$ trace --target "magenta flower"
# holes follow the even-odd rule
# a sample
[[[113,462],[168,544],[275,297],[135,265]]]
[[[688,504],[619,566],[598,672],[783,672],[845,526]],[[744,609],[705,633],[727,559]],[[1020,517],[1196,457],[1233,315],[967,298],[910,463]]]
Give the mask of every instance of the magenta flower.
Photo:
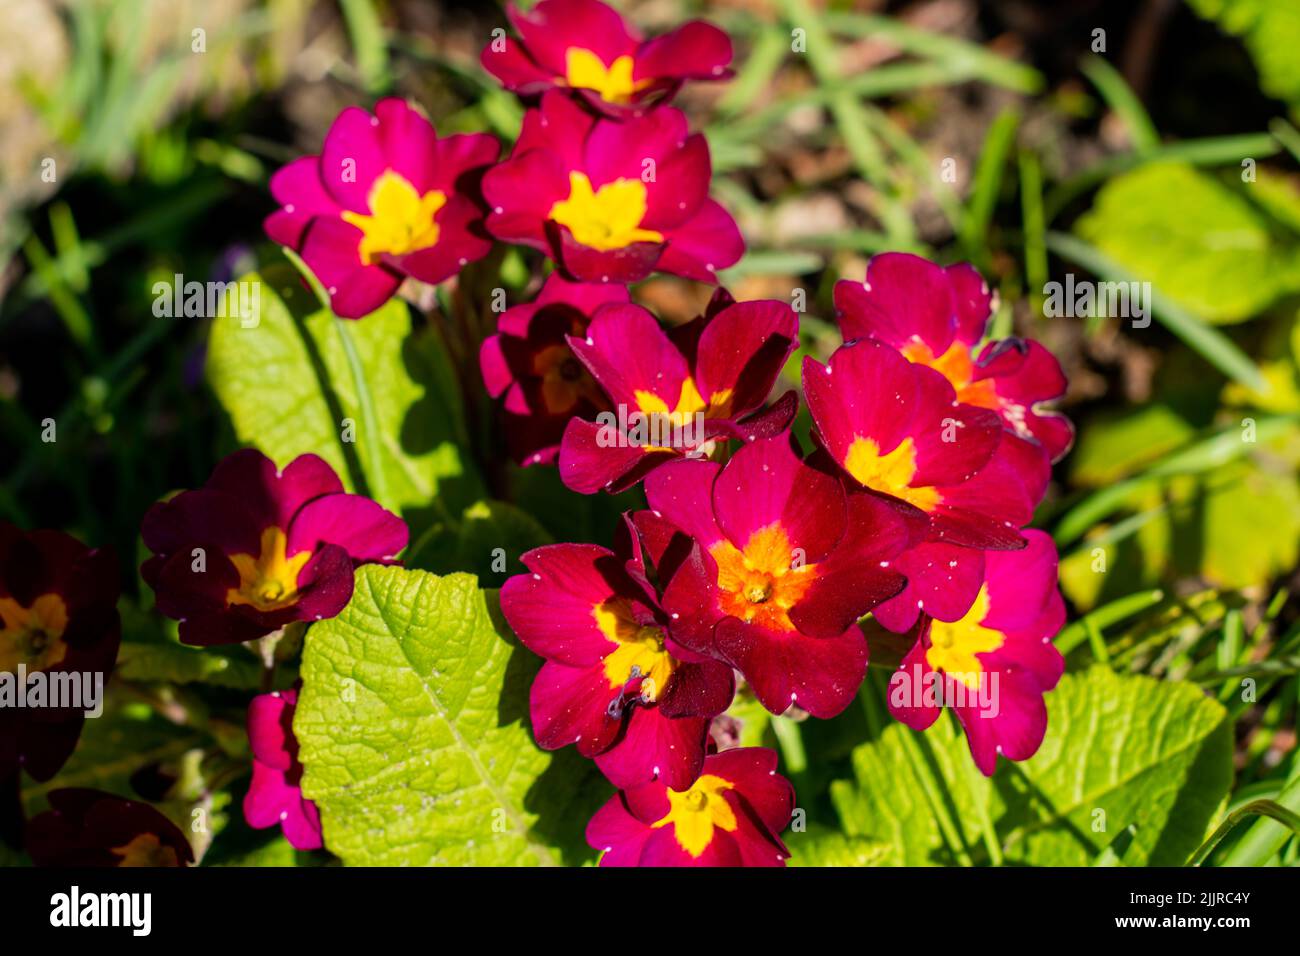
[[[570,336],[569,346],[608,395],[613,409],[593,421],[573,417],[564,432],[558,463],[562,479],[568,488],[584,493],[622,491],[668,460],[705,455],[716,442],[734,438],[748,440],[773,435],[785,429],[795,415],[797,398],[792,391],[768,409],[759,413],[798,338],[798,317],[787,304],[777,301],[736,302],[719,290],[705,315],[666,334],[650,312],[636,305],[605,306],[597,312],[584,338]]]
[[[36,866],[72,868],[99,867],[181,867],[194,862],[193,850],[182,832],[169,820],[150,805],[91,789],[55,789],[47,795],[51,809],[36,816],[27,825],[25,833],[26,848]]]
[[[959,403],[949,382],[933,369],[910,363],[892,347],[868,338],[839,347],[825,367],[811,358],[804,359],[803,385],[820,441],[837,463],[863,488],[904,501],[927,515],[933,539],[972,548],[1015,549],[1025,546],[1018,530],[1031,519],[1034,502],[1011,457],[999,453],[1003,431],[997,415],[990,410]]]
[[[715,272],[737,262],[745,247],[736,224],[722,206],[707,197],[712,172],[707,143],[701,134],[688,135],[686,119],[679,110],[665,107],[621,123],[593,116],[560,92],[545,93],[538,109],[527,112],[520,136],[509,158],[485,174],[482,191],[492,209],[486,227],[498,240],[535,247],[553,258],[572,279],[588,282],[634,283],[656,270],[706,282],[717,282]]]
[[[524,96],[534,96],[551,89],[573,90],[586,104],[603,114],[617,118],[637,114],[672,97],[686,79],[713,80],[727,78],[733,49],[726,33],[702,21],[692,21],[667,34],[646,42],[615,10],[596,0],[543,0],[527,13],[510,3],[506,12],[520,39],[496,39],[483,50],[481,62],[506,88]]]
[[[228,644],[256,639],[296,621],[313,621],[336,616],[351,599],[354,566],[366,563],[391,563],[408,542],[406,523],[366,497],[347,493],[331,467],[316,455],[300,455],[281,471],[256,449],[243,449],[222,460],[202,489],[185,492],[151,507],[142,523],[142,541],[155,554],[140,567],[143,578],[155,591],[158,611],[179,621],[181,642],[196,645]]]
[[[259,830],[279,824],[289,844],[300,850],[315,850],[323,846],[320,818],[315,804],[302,796],[300,785],[303,767],[298,758],[298,745],[292,726],[297,699],[297,689],[256,696],[249,707],[247,728],[253,760],[252,781],[243,803],[245,819],[251,827]]]
[[[908,526],[891,503],[862,492],[846,494],[838,479],[800,460],[787,433],[743,445],[725,466],[703,460],[684,460],[664,465],[646,480],[646,493],[651,509],[693,541],[688,556],[672,574],[663,596],[677,642],[696,652],[721,659],[740,670],[768,711],[779,714],[795,704],[817,717],[833,717],[851,702],[865,674],[868,647],[857,621],[877,604],[900,591],[905,581],[889,564],[910,542]]]
[[[1051,642],[1065,621],[1065,608],[1057,587],[1057,555],[1050,537],[1039,530],[1024,531],[1028,546],[1020,552],[993,551],[986,553],[984,577],[975,600],[965,615],[950,623],[923,617],[916,630],[917,641],[890,680],[889,707],[895,717],[914,729],[923,730],[932,724],[945,704],[952,707],[964,728],[975,763],[986,776],[994,773],[998,754],[1012,760],[1025,760],[1036,752],[1046,731],[1047,714],[1042,695],[1056,686],[1065,665],[1062,657]]]
[[[79,687],[85,683],[81,675],[96,674],[105,683],[114,666],[120,643],[120,622],[116,604],[119,591],[118,564],[111,550],[91,549],[61,531],[47,530],[27,532],[0,521],[0,670],[12,674],[25,685],[27,675],[44,672],[51,681],[59,674],[75,676]],[[52,779],[74,750],[92,702],[86,699],[83,707],[30,707],[0,706],[0,787],[23,769],[37,781]]]
[[[719,866],[783,867],[790,854],[779,837],[792,817],[795,795],[791,784],[776,773],[778,755],[766,748],[743,748],[712,754],[705,759],[701,775],[688,787],[670,789],[662,780],[625,790],[611,798],[593,817],[586,830],[588,844],[602,852],[601,867],[666,866],[714,867]]]
[[[298,252],[328,291],[334,313],[347,318],[363,317],[390,299],[406,276],[430,283],[440,283],[489,251],[492,240],[484,233],[479,181],[484,170],[497,159],[499,144],[488,134],[457,134],[439,140],[431,123],[405,101],[393,98],[380,100],[373,115],[353,106],[340,113],[326,135],[321,155],[302,157],[279,170],[271,179],[271,192],[282,208],[265,219],[265,230],[271,239]]]
[[[529,702],[535,738],[543,749],[557,749],[572,742],[583,756],[594,758],[601,771],[619,788],[634,787],[660,778],[676,789],[688,788],[701,771],[710,719],[730,705],[735,688],[731,668],[688,651],[674,640],[669,622],[647,580],[639,537],[625,525],[620,555],[593,544],[557,544],[534,549],[521,557],[530,572],[510,578],[501,590],[501,609],[523,645],[546,659],[533,684]]]
[[[833,295],[844,339],[872,337],[900,350],[910,361],[936,369],[950,381],[959,402],[997,411],[1007,431],[1018,439],[1039,446],[1051,462],[1060,459],[1072,443],[1074,430],[1066,417],[1040,407],[1065,393],[1066,380],[1055,357],[1037,341],[1010,338],[981,345],[996,298],[974,268],[966,263],[944,268],[913,254],[888,253],[872,257],[865,282],[839,281]]]
[[[514,306],[500,315],[497,333],[484,340],[480,353],[480,366],[485,385],[493,398],[503,398],[505,433],[511,456],[522,465],[554,462],[566,424],[573,417],[590,418],[609,407],[609,401],[567,344],[567,336],[585,338],[592,313],[604,304],[629,302],[626,286],[604,285],[568,282],[560,273],[551,273],[533,302]]]
[[[943,538],[941,528],[902,554],[893,566],[908,579],[904,590],[872,611],[873,616],[882,626],[897,633],[904,633],[912,629],[922,613],[943,622],[955,622],[964,616],[974,601],[984,578],[985,556],[980,549],[951,543]],[[967,482],[961,497],[967,506],[978,506],[981,499],[992,502],[988,506],[992,509],[1002,508],[998,501],[1017,494],[1015,489],[1021,489],[1029,515],[1040,500],[1047,483],[1049,467],[1046,457],[1037,445],[1017,439],[1005,430],[994,455],[978,474]]]

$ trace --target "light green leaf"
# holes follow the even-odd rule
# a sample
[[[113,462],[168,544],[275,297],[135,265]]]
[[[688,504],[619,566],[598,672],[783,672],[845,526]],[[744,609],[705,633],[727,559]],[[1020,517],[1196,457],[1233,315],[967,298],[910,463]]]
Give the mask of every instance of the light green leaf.
[[[837,831],[818,826],[810,826],[806,832],[789,832],[782,837],[792,853],[788,865],[800,867],[866,867],[899,865],[897,848],[887,844],[859,837],[850,837]]]
[[[322,308],[289,265],[274,265],[241,281],[259,283],[259,308],[255,327],[235,316],[214,320],[207,357],[207,377],[230,416],[238,440],[257,447],[282,467],[299,454],[317,453],[333,467],[349,490],[365,491],[409,521],[417,532],[433,519],[440,494],[465,504],[480,497],[479,483],[457,448],[466,446],[460,400],[452,369],[429,333],[412,333],[409,307],[397,298],[361,320],[343,322]],[[341,331],[353,344],[368,402],[364,404]],[[373,413],[373,435],[366,429],[366,404]]]
[[[1300,486],[1294,465],[1279,459],[1250,459],[1227,463],[1203,475],[1182,475],[1134,488],[1127,503],[1134,516],[1111,526],[1100,526],[1061,562],[1061,580],[1067,595],[1082,609],[1141,587],[1153,587],[1168,579],[1195,576],[1227,591],[1268,584],[1275,576],[1294,568],[1300,557]],[[1094,549],[1105,550],[1105,568],[1099,572]]]
[[[480,590],[471,574],[441,576],[395,567],[366,566],[358,570],[353,600],[339,617],[316,624],[308,632],[302,669],[304,684],[294,722],[305,772],[302,791],[319,805],[327,848],[352,865],[529,865],[561,863],[567,847],[579,847],[590,804],[606,799],[611,790],[594,785],[588,768],[535,747],[528,727],[527,696],[537,659],[514,643],[495,611],[496,595]]]
[[[1103,667],[1067,676],[1047,698],[1050,722],[1046,738],[1035,757],[1016,765],[1002,761],[992,781],[966,774],[956,761],[970,761],[966,743],[954,720],[940,720],[924,735],[967,850],[978,859],[982,851],[971,781],[976,780],[979,800],[986,801],[1008,865],[1088,866],[1127,826],[1137,830],[1121,861],[1127,865],[1182,865],[1202,841],[1232,782],[1232,735],[1227,712],[1192,684],[1158,681],[1139,675],[1117,675]],[[877,740],[859,747],[853,755],[854,781],[835,781],[830,792],[846,835],[899,846],[905,866],[952,862],[901,739],[912,730],[894,723]]]
[[[1261,88],[1269,95],[1288,102],[1294,107],[1300,104],[1300,62],[1294,53],[1300,44],[1300,6],[1286,0],[1189,0],[1190,5],[1203,18],[1215,20],[1223,31],[1241,37],[1259,71]]]
[[[1098,192],[1092,209],[1076,222],[1075,233],[1141,280],[1151,282],[1173,301],[1209,322],[1228,323],[1251,318],[1283,293],[1300,285],[1300,264],[1295,247],[1276,243],[1263,213],[1211,175],[1183,163],[1161,162],[1149,164],[1115,177]]]
[[[1130,475],[1189,442],[1197,431],[1177,410],[1165,403],[1153,403],[1135,408],[1126,407],[1117,413],[1094,416],[1080,433],[1076,446],[1070,457],[1071,484],[1090,487],[1104,487]]]

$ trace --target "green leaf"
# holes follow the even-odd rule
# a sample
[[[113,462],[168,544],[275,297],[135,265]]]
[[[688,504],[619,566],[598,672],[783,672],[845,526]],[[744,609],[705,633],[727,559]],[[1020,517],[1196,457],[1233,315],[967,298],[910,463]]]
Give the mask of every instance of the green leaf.
[[[1061,581],[1067,595],[1081,608],[1174,578],[1196,576],[1225,591],[1265,585],[1276,576],[1294,568],[1300,556],[1300,485],[1294,463],[1262,457],[1228,463],[1202,475],[1183,475],[1132,488],[1126,503],[1134,516],[1109,526],[1099,526],[1061,561]],[[1104,571],[1099,571],[1094,552],[1099,547],[1106,552]]]
[[[326,846],[351,865],[553,865],[591,856],[580,836],[589,814],[611,791],[595,783],[589,763],[568,751],[549,755],[534,745],[528,726],[526,695],[538,661],[514,642],[495,610],[495,594],[481,590],[471,574],[441,576],[395,567],[366,566],[358,570],[353,600],[339,617],[314,625],[308,632],[302,669],[304,683],[294,723],[305,771],[302,791],[320,807]]]
[[[259,661],[244,648],[192,648],[178,643],[162,642],[123,641],[118,655],[116,675],[126,680],[183,684],[202,683],[245,690],[258,689],[262,669]]]
[[[805,832],[788,832],[783,838],[791,852],[789,865],[800,867],[869,867],[899,865],[897,849],[887,844],[859,837],[851,837],[826,827],[812,826]]]
[[[458,448],[467,447],[459,392],[448,360],[427,332],[413,333],[408,306],[397,298],[359,321],[340,320],[320,307],[289,265],[275,265],[240,281],[260,283],[256,326],[245,328],[238,317],[218,318],[213,324],[207,358],[207,378],[229,414],[239,441],[257,447],[282,466],[302,453],[317,453],[333,467],[348,489],[371,494],[410,523],[417,534],[435,518],[441,495],[462,506],[481,496],[479,483]],[[358,390],[343,331],[355,351],[364,392]],[[373,435],[365,427],[368,417],[373,419]]]
[[[1092,209],[1076,222],[1075,233],[1141,280],[1149,281],[1176,303],[1211,323],[1230,323],[1250,318],[1272,303],[1279,295],[1300,285],[1300,268],[1295,247],[1278,244],[1270,233],[1268,219],[1252,204],[1212,176],[1184,163],[1156,162],[1117,176],[1100,189]]]
[[[485,500],[474,503],[463,512],[454,529],[440,524],[411,545],[403,563],[408,566],[443,574],[458,570],[476,574],[483,585],[500,586],[509,576],[526,571],[518,558],[527,550],[553,542],[552,536],[531,514],[508,502]]]
[[[1118,675],[1102,667],[1082,673],[1066,675],[1047,699],[1050,720],[1046,738],[1035,757],[1016,765],[1002,761],[992,780],[977,779],[978,795],[972,792],[971,779],[957,762],[971,760],[966,743],[954,720],[939,720],[924,736],[964,843],[973,856],[982,852],[975,798],[986,802],[1008,865],[1087,866],[1128,826],[1137,828],[1122,858],[1125,865],[1182,865],[1201,842],[1232,781],[1232,735],[1227,712],[1190,683],[1159,682],[1141,675]],[[951,862],[901,737],[914,731],[894,723],[875,741],[858,747],[853,756],[854,781],[835,781],[830,792],[846,835],[898,846],[905,866]]]
[[[1294,108],[1300,105],[1300,63],[1294,54],[1300,43],[1300,7],[1293,3],[1276,0],[1189,0],[1191,7],[1203,18],[1215,20],[1223,31],[1241,37],[1259,71],[1261,88],[1269,95],[1289,103]]]
[[[1127,407],[1113,412],[1099,414],[1090,419],[1087,428],[1081,429],[1077,444],[1070,457],[1071,484],[1089,487],[1106,487],[1188,443],[1196,435],[1196,429],[1175,409],[1164,403],[1154,403],[1134,408]]]

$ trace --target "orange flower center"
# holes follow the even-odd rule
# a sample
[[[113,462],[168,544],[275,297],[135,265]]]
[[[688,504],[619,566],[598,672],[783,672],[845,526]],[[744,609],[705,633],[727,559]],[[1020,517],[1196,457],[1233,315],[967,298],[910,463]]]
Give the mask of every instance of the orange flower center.
[[[724,539],[713,545],[709,550],[717,565],[721,609],[729,615],[777,631],[795,630],[788,613],[802,598],[816,577],[815,564],[804,564],[802,553],[792,548],[786,530],[777,522],[752,533],[742,550]]]
[[[111,851],[121,857],[121,861],[117,865],[121,867],[176,867],[179,861],[176,852],[172,847],[162,844],[156,835],[151,833],[144,833],[135,837],[128,843]]]
[[[953,387],[959,402],[998,411],[1000,404],[992,379],[974,381],[974,362],[970,347],[956,340],[941,356],[935,357],[928,345],[914,339],[902,348],[902,354],[912,362],[930,367],[944,375]]]
[[[69,621],[66,604],[58,594],[48,593],[36,598],[30,607],[24,607],[11,597],[0,597],[0,671],[17,672],[18,665],[22,664],[30,671],[45,670],[61,663],[67,655],[68,647],[62,637]]]

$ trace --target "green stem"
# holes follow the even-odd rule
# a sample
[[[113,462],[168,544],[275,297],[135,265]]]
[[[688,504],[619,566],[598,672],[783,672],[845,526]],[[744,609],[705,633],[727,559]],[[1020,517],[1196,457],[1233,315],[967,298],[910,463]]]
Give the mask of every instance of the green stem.
[[[1289,818],[1268,814],[1274,818],[1257,820],[1226,857],[1223,862],[1223,866],[1262,866],[1283,847],[1287,840],[1296,835]],[[1300,759],[1294,761],[1289,782],[1278,796],[1276,802],[1268,801],[1292,817],[1300,811]],[[1229,829],[1237,821],[1231,817],[1223,825]],[[1244,812],[1251,809],[1254,804],[1241,808]],[[1284,823],[1278,819],[1289,820]]]
[[[347,327],[348,319],[336,318],[336,325],[343,350],[351,372],[362,419],[362,427],[366,434],[362,444],[366,454],[366,482],[368,495],[386,507],[390,504],[386,477],[383,466],[381,436],[372,398],[358,351]]]
[[[988,793],[987,783],[972,761],[961,759],[968,789],[981,829],[981,835],[992,865],[1000,867],[1003,863],[1003,856],[1000,842],[990,814],[986,797]],[[951,717],[954,722],[957,718]]]
[[[963,840],[944,802],[941,782],[934,776],[917,740],[918,733],[907,727],[900,727],[900,737],[908,761],[923,790],[946,842],[961,866],[971,867],[972,862]]]
[[[772,719],[772,726],[780,748],[784,764],[791,775],[801,775],[807,768],[807,758],[800,727],[798,723],[786,717],[778,716]]]
[[[1189,862],[1189,866],[1201,866],[1213,850],[1236,825],[1249,816],[1261,816],[1269,819],[1259,820],[1239,845],[1228,858],[1225,865],[1261,865],[1278,850],[1289,836],[1300,833],[1300,815],[1274,801],[1268,800],[1257,800],[1243,806],[1229,815],[1224,821],[1193,855]],[[1256,828],[1265,828],[1270,832],[1275,831],[1279,839],[1270,839],[1255,847],[1251,837]],[[1249,854],[1251,862],[1233,862],[1244,845],[1249,852],[1258,849],[1261,855]]]

